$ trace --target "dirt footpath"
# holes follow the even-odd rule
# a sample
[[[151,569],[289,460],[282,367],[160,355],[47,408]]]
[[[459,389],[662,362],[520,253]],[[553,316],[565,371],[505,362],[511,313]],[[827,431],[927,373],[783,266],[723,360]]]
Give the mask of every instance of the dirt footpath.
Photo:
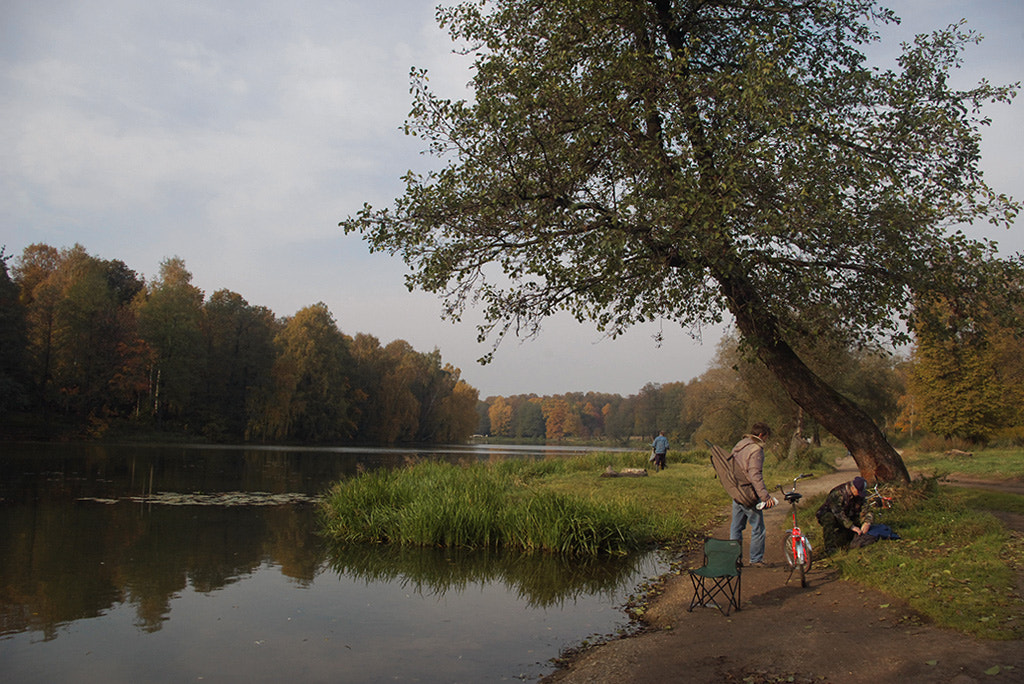
[[[671,575],[645,615],[652,628],[640,634],[606,643],[576,656],[568,667],[545,678],[545,682],[562,684],[619,682],[638,684],[671,682],[760,684],[781,682],[850,684],[887,682],[918,683],[1024,682],[1024,642],[983,641],[926,624],[907,605],[884,594],[839,580],[835,571],[813,567],[805,589],[796,577],[787,584],[779,531],[791,509],[783,504],[766,512],[768,568],[743,568],[741,610],[725,617],[716,608],[697,608],[687,613],[693,590],[688,574]],[[852,459],[847,459],[836,473],[801,482],[800,490],[808,495],[824,491],[857,475]],[[800,508],[799,519],[803,526],[815,525],[810,511]],[[728,538],[728,524],[716,529],[713,536]]]

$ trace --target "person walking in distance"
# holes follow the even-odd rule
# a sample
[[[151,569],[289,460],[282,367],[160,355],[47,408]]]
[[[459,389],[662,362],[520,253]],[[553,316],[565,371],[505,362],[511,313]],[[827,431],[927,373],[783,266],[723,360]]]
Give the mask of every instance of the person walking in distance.
[[[656,470],[663,470],[667,467],[666,460],[669,443],[663,429],[654,440],[652,446],[654,457],[654,465]]]
[[[764,445],[771,434],[771,428],[761,421],[752,426],[750,434],[745,435],[732,450],[733,466],[738,486],[748,495],[745,499],[754,503],[745,505],[733,500],[730,539],[742,541],[743,531],[749,521],[751,527],[749,551],[749,562],[751,566],[765,567],[764,558],[766,532],[762,511],[757,502],[764,508],[774,507],[776,501],[769,493],[763,479]]]

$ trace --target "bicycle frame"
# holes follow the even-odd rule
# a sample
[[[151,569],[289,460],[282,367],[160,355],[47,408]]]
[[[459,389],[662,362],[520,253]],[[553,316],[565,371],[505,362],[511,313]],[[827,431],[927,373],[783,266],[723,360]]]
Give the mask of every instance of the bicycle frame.
[[[890,496],[886,496],[879,488],[878,484],[876,484],[868,491],[868,495],[866,498],[866,502],[868,506],[880,508],[892,508],[893,502],[893,498]]]
[[[799,571],[799,576],[802,587],[806,587],[806,573],[810,570],[812,559],[812,548],[810,543],[799,527],[797,517],[797,505],[803,495],[796,491],[796,484],[798,480],[813,476],[810,474],[802,474],[794,478],[790,492],[784,492],[782,485],[778,486],[785,500],[791,505],[793,522],[792,527],[786,537],[784,544],[784,552],[790,567],[790,573],[787,579],[787,585],[792,576],[794,571]]]

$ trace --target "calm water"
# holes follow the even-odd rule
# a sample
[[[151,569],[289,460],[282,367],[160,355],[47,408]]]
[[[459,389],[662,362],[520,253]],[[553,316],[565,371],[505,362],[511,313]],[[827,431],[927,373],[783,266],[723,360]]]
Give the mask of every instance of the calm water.
[[[0,444],[0,682],[467,682],[533,680],[552,671],[551,657],[591,636],[609,634],[629,625],[620,606],[642,581],[668,569],[655,554],[584,564],[549,557],[372,547],[331,553],[316,535],[314,500],[330,483],[370,468],[395,466],[420,453],[413,450],[231,448]],[[434,453],[452,460],[475,460],[510,454],[522,457],[542,455],[536,448],[455,447]]]

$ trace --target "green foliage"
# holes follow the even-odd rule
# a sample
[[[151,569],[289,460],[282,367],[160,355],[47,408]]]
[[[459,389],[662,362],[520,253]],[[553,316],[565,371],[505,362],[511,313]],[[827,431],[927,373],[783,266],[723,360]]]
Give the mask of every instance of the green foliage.
[[[309,307],[280,322],[268,308],[250,305],[238,294],[220,289],[207,302],[180,258],[165,259],[158,278],[147,284],[123,263],[91,257],[81,245],[61,250],[39,243],[28,247],[13,265],[14,281],[5,278],[8,259],[0,249],[0,413],[13,407],[26,411],[18,422],[41,424],[31,432],[44,436],[109,436],[111,427],[120,435],[157,432],[161,439],[207,438],[216,441],[379,441],[462,442],[470,436],[476,423],[477,391],[459,379],[459,370],[441,362],[440,352],[418,353],[401,340],[388,345],[399,353],[375,356],[379,344],[370,336],[366,355],[353,358],[350,339],[341,332],[323,303]],[[380,425],[397,425],[396,432],[384,434]],[[373,415],[359,425],[363,433],[354,432],[359,417]]]
[[[919,327],[917,343],[911,365],[911,388],[917,420],[922,428],[947,437],[958,437],[977,442],[985,442],[1017,416],[1013,399],[1020,391],[1017,377],[1005,371],[1019,368],[1019,361],[1000,353],[1000,338],[1013,333],[991,326],[956,333],[961,324],[950,307],[934,305]]]
[[[676,464],[656,476],[609,478],[599,477],[606,468],[642,467],[647,457],[643,453],[626,454],[592,454],[564,459],[529,460],[517,459],[465,466],[423,462],[395,471],[375,471],[338,484],[329,494],[324,506],[324,531],[328,537],[342,543],[384,542],[415,545],[538,550],[573,555],[620,554],[658,542],[677,542],[693,537],[721,505],[721,488],[706,476],[709,469]]]
[[[446,296],[446,314],[457,321],[468,303],[482,303],[481,339],[536,333],[542,319],[562,310],[613,335],[650,319],[671,320],[698,330],[730,313],[747,344],[801,406],[849,446],[864,468],[888,478],[906,477],[903,466],[870,417],[810,370],[800,355],[801,340],[825,338],[847,347],[876,347],[881,339],[905,343],[914,326],[913,305],[939,296],[958,301],[969,314],[983,309],[990,295],[1020,282],[1020,262],[998,258],[993,245],[948,232],[948,226],[982,220],[1009,226],[1020,207],[986,185],[978,165],[982,105],[1011,100],[1017,89],[982,82],[971,90],[953,90],[947,78],[976,36],[957,25],[906,44],[897,71],[873,69],[861,46],[878,39],[872,25],[896,20],[892,13],[869,1],[843,0],[823,6],[791,0],[737,11],[728,3],[597,2],[580,0],[541,4],[507,0],[495,3],[468,2],[438,11],[439,23],[475,57],[472,101],[444,99],[431,91],[425,71],[412,70],[412,110],[405,128],[443,161],[440,169],[405,175],[406,190],[390,209],[365,208],[340,225],[362,234],[372,249],[401,255],[410,266],[408,285]],[[645,433],[653,429],[651,412],[639,411],[631,431]]]

